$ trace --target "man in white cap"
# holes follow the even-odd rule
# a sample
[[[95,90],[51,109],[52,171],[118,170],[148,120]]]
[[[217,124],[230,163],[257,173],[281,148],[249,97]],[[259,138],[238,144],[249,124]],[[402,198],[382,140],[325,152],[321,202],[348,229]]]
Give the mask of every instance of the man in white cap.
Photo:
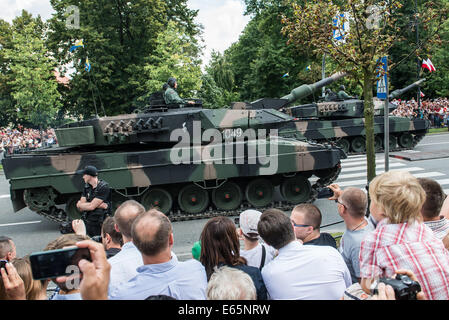
[[[238,234],[240,238],[244,243],[244,249],[240,250],[240,255],[244,257],[247,261],[247,265],[256,267],[261,270],[266,265],[276,256],[277,252],[274,248],[266,244],[261,244],[259,241],[259,236],[257,226],[262,213],[256,210],[250,209],[244,211],[240,214],[239,221],[240,228],[238,228]]]

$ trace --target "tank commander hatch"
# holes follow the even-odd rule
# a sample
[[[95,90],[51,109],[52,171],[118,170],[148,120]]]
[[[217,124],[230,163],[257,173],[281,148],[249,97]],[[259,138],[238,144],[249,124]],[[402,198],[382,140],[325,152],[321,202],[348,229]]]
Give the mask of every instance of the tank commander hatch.
[[[188,101],[181,98],[176,91],[176,90],[178,86],[176,78],[172,77],[170,77],[167,82],[168,86],[166,89],[164,93],[164,98],[165,102],[167,105],[174,104],[178,104],[181,108],[188,104],[192,105],[196,103],[193,101]]]
[[[330,89],[328,87],[325,92],[325,99],[323,100],[328,101],[333,101],[337,100],[337,94]]]

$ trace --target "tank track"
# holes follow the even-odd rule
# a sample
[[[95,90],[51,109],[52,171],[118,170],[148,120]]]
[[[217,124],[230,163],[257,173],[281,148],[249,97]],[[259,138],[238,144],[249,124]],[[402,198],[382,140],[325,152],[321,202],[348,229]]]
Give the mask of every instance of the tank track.
[[[172,210],[168,216],[172,222],[206,219],[218,216],[238,216],[243,211],[250,208],[254,208],[248,203],[244,203],[238,209],[230,211],[212,209],[212,207],[202,213],[196,214],[184,214],[179,211],[175,213]],[[341,170],[341,165],[339,162],[328,175],[319,179],[312,185],[311,196],[307,203],[312,203],[317,199],[318,193],[318,189],[326,186],[334,182],[337,178]],[[49,220],[60,223],[67,221],[67,214],[63,209],[53,206],[46,210],[34,211],[38,214]],[[270,208],[274,208],[286,211],[292,209],[296,205],[285,201],[274,201],[269,205],[261,208],[257,208],[260,212]]]
[[[413,143],[412,147],[408,148],[401,147],[397,144],[396,148],[388,150],[390,151],[388,152],[396,152],[400,151],[413,150],[417,145],[425,136],[426,135],[414,135]],[[367,153],[365,152],[356,152],[350,151],[346,154],[349,155],[364,155]],[[335,143],[334,141],[324,140],[320,140],[322,141],[317,142],[322,144],[325,143],[330,143],[335,145]],[[377,153],[384,152],[384,149],[379,149],[381,150],[374,152]]]

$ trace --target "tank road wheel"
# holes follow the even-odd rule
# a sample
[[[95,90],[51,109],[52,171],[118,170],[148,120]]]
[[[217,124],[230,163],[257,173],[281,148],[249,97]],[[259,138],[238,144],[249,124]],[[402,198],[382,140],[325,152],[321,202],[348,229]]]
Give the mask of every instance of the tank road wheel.
[[[152,208],[157,208],[165,214],[169,213],[172,207],[173,202],[172,197],[169,192],[163,189],[159,188],[152,188],[146,192],[142,197],[141,202],[147,211]]]
[[[272,184],[269,180],[264,178],[255,179],[250,182],[247,186],[245,192],[245,196],[249,203],[255,207],[262,207],[266,206],[272,202],[273,198],[273,191],[274,189]]]
[[[207,190],[201,188],[193,184],[189,184],[182,188],[178,196],[178,203],[181,209],[186,212],[191,214],[200,213],[207,209],[209,202],[209,195]]]
[[[374,144],[375,152],[380,152],[383,148],[383,139],[381,135],[375,135],[374,140]]]
[[[75,195],[69,198],[67,202],[66,201],[66,206],[65,211],[69,219],[72,220],[81,219],[81,217],[82,213],[80,212],[76,206],[77,202],[80,200],[81,196],[81,194],[77,195]]]
[[[345,153],[348,153],[350,149],[350,143],[347,138],[342,138],[338,140],[336,144],[337,144],[337,146],[341,148]]]
[[[399,137],[398,142],[401,147],[409,149],[413,147],[414,139],[412,134],[408,132],[403,132]]]
[[[24,200],[27,205],[32,211],[39,212],[49,210],[49,208],[55,205],[55,200],[57,196],[56,191],[51,187],[46,188],[42,188],[26,189],[24,192]]]
[[[232,182],[227,182],[220,187],[213,190],[212,195],[212,201],[217,208],[224,210],[234,210],[238,208],[242,200],[242,192],[240,188],[236,183]]]
[[[293,177],[285,179],[282,183],[280,188],[282,196],[290,203],[295,204],[306,202],[310,198],[311,190],[311,185],[308,179],[307,179],[301,175],[298,175]]]
[[[389,136],[389,149],[392,150],[396,149],[397,145],[397,137],[391,134]]]
[[[352,151],[357,153],[361,153],[365,152],[366,148],[366,142],[364,137],[360,136],[355,136],[357,137],[354,137],[351,143],[351,149]]]

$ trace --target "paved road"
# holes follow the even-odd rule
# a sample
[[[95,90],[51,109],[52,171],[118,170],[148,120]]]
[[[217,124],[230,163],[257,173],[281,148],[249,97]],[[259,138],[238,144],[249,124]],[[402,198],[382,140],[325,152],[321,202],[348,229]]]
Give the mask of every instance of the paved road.
[[[47,220],[26,208],[17,213],[13,212],[9,196],[9,183],[5,180],[4,175],[0,173],[0,235],[7,235],[13,238],[17,246],[18,256],[23,256],[33,252],[42,250],[47,243],[59,236],[58,224]],[[447,158],[416,161],[407,161],[390,157],[390,170],[398,169],[407,170],[418,177],[430,177],[440,182],[445,192],[449,195],[449,168]],[[202,220],[178,222],[173,223],[175,242],[174,251],[182,261],[191,257],[190,251],[194,242],[198,240],[202,229],[207,220]],[[364,188],[366,181],[366,158],[362,156],[352,156],[342,162],[342,171],[336,182],[343,187],[352,186]],[[449,134],[442,134],[438,135],[427,135],[414,150],[425,153],[434,151],[449,150]],[[327,225],[341,220],[335,209],[335,203],[324,199],[318,199],[315,203],[323,213],[323,220],[322,225]],[[384,154],[377,154],[377,170],[379,174],[384,171]],[[322,229],[327,232],[344,231],[344,224],[339,224]]]

